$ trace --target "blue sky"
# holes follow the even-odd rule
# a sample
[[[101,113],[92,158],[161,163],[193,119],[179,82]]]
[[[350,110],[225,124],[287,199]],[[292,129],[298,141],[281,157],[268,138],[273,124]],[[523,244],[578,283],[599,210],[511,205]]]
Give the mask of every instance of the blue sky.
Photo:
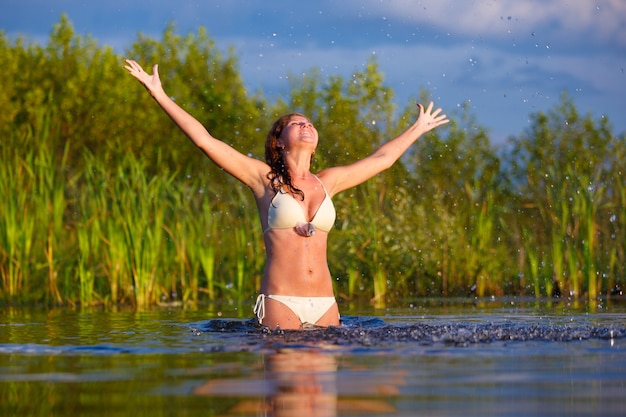
[[[44,44],[53,26],[64,12],[68,15],[77,33],[93,36],[101,45],[110,45],[121,53],[134,42],[139,33],[159,38],[168,23],[173,22],[180,34],[189,34],[203,25],[222,50],[234,47],[245,83],[251,91],[262,89],[269,98],[289,91],[288,75],[306,73],[316,67],[324,75],[350,76],[375,55],[385,76],[385,81],[396,93],[395,102],[401,109],[424,88],[431,92],[436,102],[451,115],[461,103],[469,102],[478,122],[489,130],[493,143],[502,143],[509,135],[518,135],[528,126],[530,114],[539,110],[545,111],[555,106],[564,90],[572,97],[581,113],[592,113],[595,119],[608,115],[616,133],[626,132],[626,0],[322,0],[302,2],[282,0],[179,0],[175,1],[143,0],[0,0],[0,29],[11,38],[19,36]]]

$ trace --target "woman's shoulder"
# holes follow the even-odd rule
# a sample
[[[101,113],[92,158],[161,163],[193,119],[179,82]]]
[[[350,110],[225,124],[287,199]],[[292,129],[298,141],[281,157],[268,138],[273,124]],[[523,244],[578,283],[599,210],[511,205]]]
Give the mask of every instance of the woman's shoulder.
[[[332,196],[337,193],[336,189],[336,185],[341,173],[339,168],[335,167],[327,168],[322,170],[315,174],[315,175],[322,184],[326,190],[328,194]]]

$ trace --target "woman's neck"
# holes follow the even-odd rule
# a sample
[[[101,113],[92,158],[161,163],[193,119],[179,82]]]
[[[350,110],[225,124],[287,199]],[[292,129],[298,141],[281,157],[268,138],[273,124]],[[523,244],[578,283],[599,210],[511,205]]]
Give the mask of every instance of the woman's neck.
[[[289,170],[289,172],[292,178],[304,179],[308,179],[312,175],[310,171],[310,155],[304,155],[301,157],[297,158],[290,154],[285,162]]]

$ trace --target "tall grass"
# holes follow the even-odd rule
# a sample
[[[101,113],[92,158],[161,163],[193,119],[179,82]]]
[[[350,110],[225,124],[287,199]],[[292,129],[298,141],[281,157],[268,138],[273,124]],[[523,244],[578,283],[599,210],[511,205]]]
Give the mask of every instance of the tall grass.
[[[190,262],[194,266],[189,273],[197,275],[193,283],[197,283],[197,288],[192,288],[195,297],[199,297],[199,292],[205,293],[209,299],[213,300],[217,297],[216,260],[217,251],[218,221],[214,218],[211,205],[208,203],[201,205],[201,208],[193,221],[187,220],[190,239],[187,250]]]
[[[62,298],[57,282],[62,265],[56,249],[63,252],[66,241],[62,238],[67,204],[64,185],[71,174],[66,174],[68,145],[64,147],[60,158],[56,159],[51,134],[55,132],[51,122],[52,114],[47,111],[40,111],[32,129],[17,134],[2,147],[3,161],[0,177],[0,193],[6,197],[3,205],[0,234],[2,241],[0,272],[5,292],[9,298],[20,299],[24,295],[24,289],[38,293],[43,284],[37,281],[34,275],[45,269],[48,291],[44,293],[53,301],[60,302]],[[38,258],[37,254],[44,254],[44,258]]]
[[[35,238],[36,217],[31,214],[38,208],[33,206],[31,199],[30,186],[33,179],[33,173],[31,167],[34,151],[30,151],[27,155],[22,156],[14,152],[8,147],[3,147],[0,181],[0,194],[10,198],[4,198],[0,212],[0,246],[1,253],[0,272],[3,290],[7,297],[14,299],[19,296],[25,284],[28,285],[31,271],[31,255]]]
[[[480,196],[479,192],[466,182],[465,186],[469,204],[469,214],[470,220],[466,226],[467,244],[465,247],[466,251],[466,266],[467,274],[474,277],[476,288],[476,294],[480,297],[485,296],[492,285],[491,278],[497,271],[490,266],[498,259],[492,254],[495,217],[493,214],[494,207],[493,192],[487,191],[485,196]]]
[[[588,183],[587,188],[574,196],[575,206],[580,216],[580,221],[582,248],[583,269],[587,284],[588,298],[590,302],[597,300],[600,290],[598,276],[599,272],[597,264],[596,253],[598,228],[597,223],[598,208],[603,202],[604,187],[596,181],[590,179],[586,181],[582,180]]]
[[[68,143],[62,143],[50,116],[43,112],[35,129],[15,134],[0,145],[0,193],[6,197],[0,208],[0,294],[5,301],[77,304],[131,304],[143,309],[161,302],[192,305],[204,300],[235,302],[244,306],[258,290],[264,266],[263,240],[253,199],[242,186],[209,176],[189,176],[161,167],[147,167],[140,154],[127,153],[120,160],[108,160],[84,148],[80,163],[67,157]],[[535,297],[550,296],[553,279],[561,277],[576,298],[586,290],[589,301],[623,281],[623,193],[610,205],[611,195],[602,186],[572,195],[556,193],[544,224],[539,226],[527,212],[508,205],[508,213],[527,213],[508,220],[516,223],[500,229],[502,212],[493,190],[482,190],[480,183],[465,187],[465,193],[451,204],[443,191],[426,199],[410,187],[411,183],[393,185],[383,176],[336,199],[338,214],[337,229],[330,232],[330,260],[338,295],[353,300],[365,295],[379,308],[395,300],[422,295],[468,295],[474,286],[478,296],[501,294],[520,273],[530,278],[526,283]],[[617,214],[604,221],[600,214],[610,206]],[[510,242],[523,246],[524,259],[520,270],[519,249]],[[611,282],[600,280],[607,267]],[[506,239],[518,229],[521,237]],[[601,183],[583,178],[580,182]]]
[[[164,280],[157,280],[157,274],[163,276],[164,272],[161,256],[164,252],[164,218],[168,202],[164,191],[171,185],[173,177],[166,172],[162,176],[149,178],[141,160],[129,155],[117,170],[115,180],[112,185],[112,201],[111,214],[112,218],[122,230],[122,239],[118,239],[113,242],[122,246],[116,250],[125,253],[126,269],[131,273],[134,296],[134,301],[138,307],[144,307],[154,303],[158,298],[159,282]]]

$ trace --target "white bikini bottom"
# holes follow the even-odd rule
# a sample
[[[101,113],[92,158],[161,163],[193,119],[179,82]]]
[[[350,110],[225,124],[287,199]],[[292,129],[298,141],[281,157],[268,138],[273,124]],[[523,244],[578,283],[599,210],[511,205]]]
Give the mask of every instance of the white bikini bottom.
[[[288,307],[300,320],[302,324],[315,324],[336,302],[335,297],[306,297],[260,294],[257,298],[256,303],[254,308],[254,312],[261,325],[265,314],[265,298],[267,298],[278,301]]]

